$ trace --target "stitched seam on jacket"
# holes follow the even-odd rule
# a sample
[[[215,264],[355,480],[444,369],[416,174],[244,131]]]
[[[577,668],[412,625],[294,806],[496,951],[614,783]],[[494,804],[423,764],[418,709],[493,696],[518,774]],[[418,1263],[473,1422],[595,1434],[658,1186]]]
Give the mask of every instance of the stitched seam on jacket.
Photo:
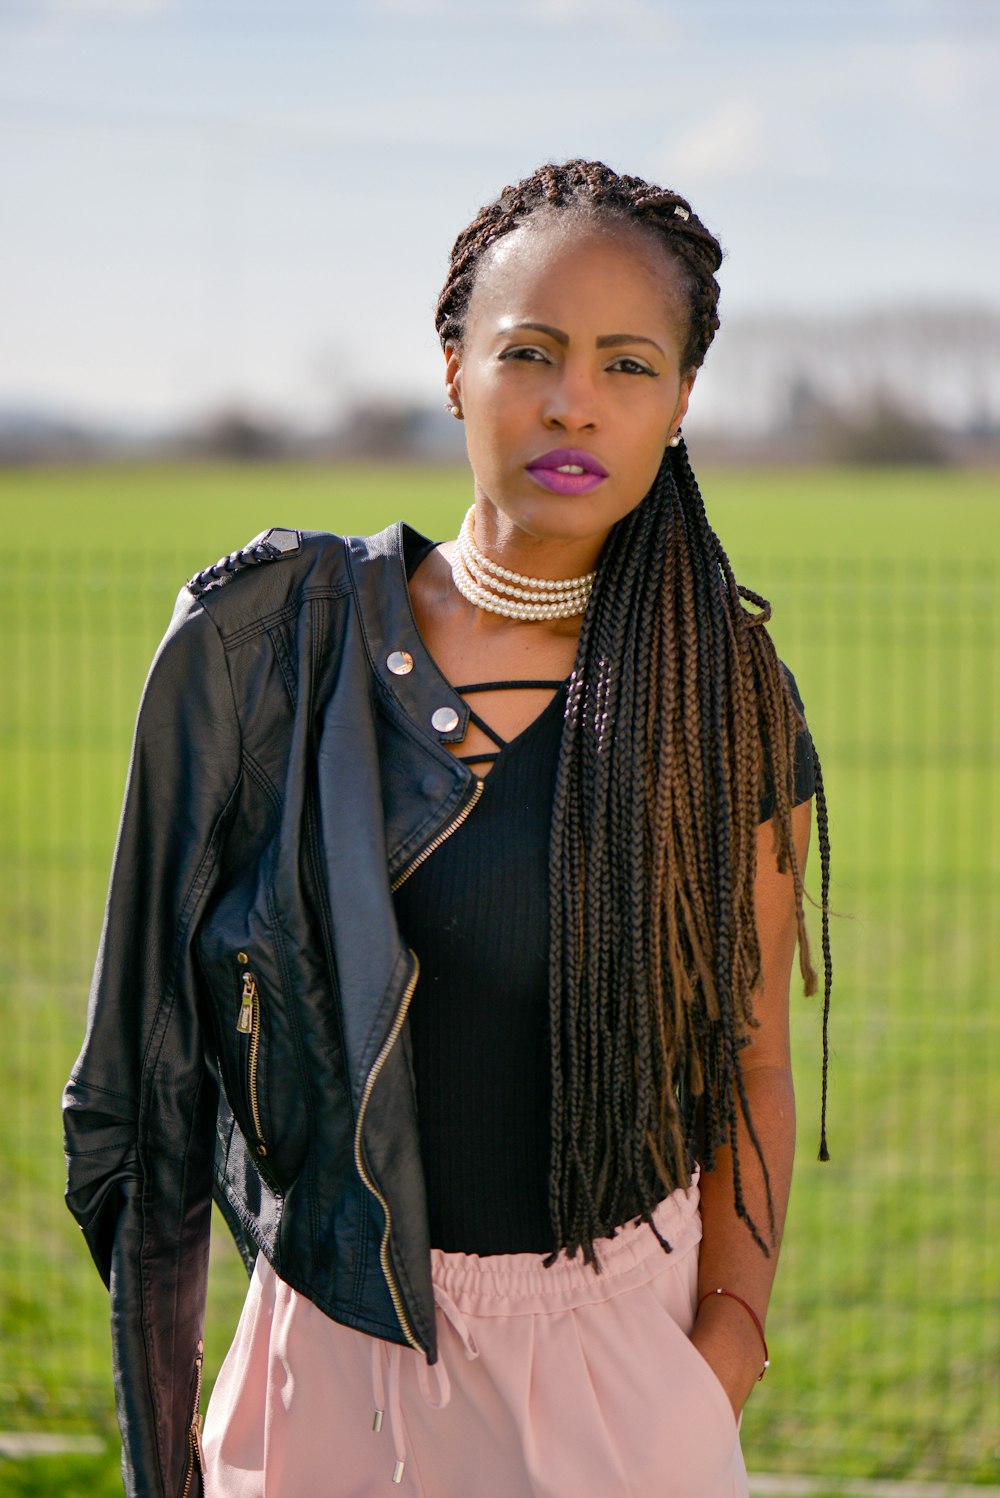
[[[304,605],[316,599],[334,600],[348,595],[352,590],[349,582],[338,587],[326,586],[304,587],[293,601],[267,613],[241,626],[228,635],[223,634],[220,627],[219,633],[227,650],[234,648],[280,624],[289,622],[296,617]]]
[[[242,760],[251,778],[268,799],[273,809],[280,813],[282,808],[282,801],[279,793],[267,773],[249,750],[243,749]]]
[[[358,1196],[357,1224],[355,1236],[355,1263],[361,1265],[366,1262],[372,1230],[371,1219],[371,1205],[372,1199],[370,1193],[358,1176],[357,1180]],[[357,1315],[364,1301],[366,1289],[364,1275],[356,1272],[351,1300],[351,1311]]]
[[[281,629],[275,626],[270,626],[267,631],[279,670],[282,676],[289,698],[293,713],[296,707],[297,697],[297,682],[291,659],[289,655]]]
[[[73,1070],[66,1086],[79,1085],[90,1091],[94,1091],[137,1105],[138,1100],[135,1096],[102,1086],[88,1080],[82,1071]]]
[[[94,1149],[66,1151],[67,1158],[79,1159],[110,1152],[120,1153],[121,1147],[120,1140],[106,1145],[93,1147]],[[89,1220],[98,1214],[94,1212]],[[134,1175],[131,1179],[137,1179]]]

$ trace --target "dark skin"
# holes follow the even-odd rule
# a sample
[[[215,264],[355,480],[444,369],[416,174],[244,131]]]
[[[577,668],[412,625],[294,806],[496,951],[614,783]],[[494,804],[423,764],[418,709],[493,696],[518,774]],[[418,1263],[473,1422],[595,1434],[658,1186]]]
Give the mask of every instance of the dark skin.
[[[639,503],[651,485],[665,446],[686,412],[695,373],[680,366],[686,335],[686,307],[670,257],[642,232],[626,226],[596,227],[543,220],[507,234],[479,270],[462,342],[445,348],[447,398],[463,411],[475,484],[475,538],[488,557],[515,572],[546,579],[579,576],[593,568],[612,525]],[[764,980],[755,997],[756,1028],[741,1065],[755,1127],[768,1163],[778,1238],[769,1258],[763,1255],[734,1211],[730,1151],[721,1150],[716,1168],[700,1179],[703,1237],[699,1265],[699,1294],[724,1286],[739,1295],[765,1320],[791,1183],[795,1116],[789,1044],[789,989],[797,936],[792,874],[778,872],[770,822],[758,828],[755,900]],[[529,622],[492,615],[467,602],[453,584],[450,562],[453,543],[445,543],[428,556],[410,580],[416,624],[442,673],[452,682],[567,677],[575,657],[581,619]],[[691,1336],[739,1414],[762,1368],[761,1340],[745,1309],[729,1297],[713,1296],[700,1310]],[[524,465],[552,448],[573,446],[595,454],[609,471],[609,479],[591,495],[566,498],[540,489]],[[483,694],[476,708],[504,739],[514,738],[542,711],[552,692],[534,689]],[[745,1201],[754,1221],[767,1223],[766,1191],[755,1153],[744,1131],[739,1139]],[[811,802],[793,808],[792,825],[799,867],[804,874],[811,826]],[[447,747],[465,755],[496,748],[473,724],[463,743]]]

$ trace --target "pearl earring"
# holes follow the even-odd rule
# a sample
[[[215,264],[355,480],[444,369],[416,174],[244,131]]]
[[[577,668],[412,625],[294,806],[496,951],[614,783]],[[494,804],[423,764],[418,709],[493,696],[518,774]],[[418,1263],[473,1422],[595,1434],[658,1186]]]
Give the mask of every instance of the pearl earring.
[[[667,445],[670,447],[675,448],[679,445],[682,439],[681,429],[679,427],[676,432],[669,440]]]
[[[462,413],[460,405],[445,402],[445,408],[451,415],[457,419],[462,419]]]

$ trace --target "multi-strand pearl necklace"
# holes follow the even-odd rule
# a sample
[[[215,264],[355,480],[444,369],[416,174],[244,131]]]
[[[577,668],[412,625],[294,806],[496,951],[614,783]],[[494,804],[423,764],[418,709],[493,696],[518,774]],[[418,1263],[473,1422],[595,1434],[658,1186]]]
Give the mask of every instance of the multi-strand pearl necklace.
[[[471,603],[487,612],[518,620],[547,620],[573,617],[585,613],[596,572],[569,579],[559,580],[532,578],[511,571],[490,560],[476,546],[473,533],[474,506],[466,514],[455,547],[452,563],[452,573],[456,588]]]

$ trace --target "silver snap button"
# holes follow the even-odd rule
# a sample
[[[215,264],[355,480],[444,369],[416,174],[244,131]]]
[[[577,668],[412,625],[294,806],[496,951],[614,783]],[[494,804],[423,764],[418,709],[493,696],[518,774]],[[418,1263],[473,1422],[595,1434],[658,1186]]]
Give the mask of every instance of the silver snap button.
[[[412,655],[405,651],[394,651],[387,656],[386,664],[390,672],[397,675],[405,675],[412,671],[414,663]]]
[[[453,731],[459,724],[459,715],[452,707],[440,707],[431,715],[431,723],[434,729],[441,733],[447,733]]]

